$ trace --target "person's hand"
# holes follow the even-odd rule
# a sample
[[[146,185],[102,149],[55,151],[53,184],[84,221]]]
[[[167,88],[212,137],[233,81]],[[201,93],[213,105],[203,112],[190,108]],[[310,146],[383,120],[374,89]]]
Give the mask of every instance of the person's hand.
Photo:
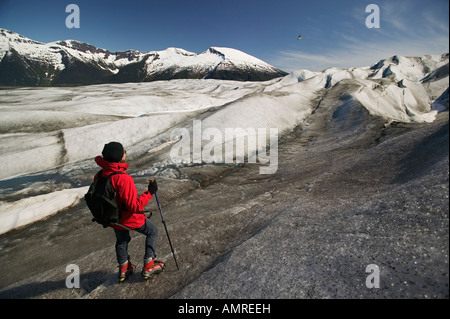
[[[153,179],[150,179],[148,186],[148,190],[150,194],[154,195],[158,190],[158,188],[156,180],[152,178]]]

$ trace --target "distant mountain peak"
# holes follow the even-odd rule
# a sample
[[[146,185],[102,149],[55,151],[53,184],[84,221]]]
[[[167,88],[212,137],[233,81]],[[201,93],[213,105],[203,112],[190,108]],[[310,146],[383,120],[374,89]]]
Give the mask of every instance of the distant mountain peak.
[[[105,49],[98,48],[93,45],[75,40],[64,40],[47,43],[37,42],[7,29],[0,29],[0,84],[5,85],[40,86],[63,85],[81,85],[106,83],[138,82],[159,80],[182,79],[198,79],[207,78],[246,81],[265,81],[288,74],[254,57],[236,49],[220,47],[212,47],[202,53],[198,54],[179,48],[171,47],[161,51],[142,52],[134,50],[114,53]]]

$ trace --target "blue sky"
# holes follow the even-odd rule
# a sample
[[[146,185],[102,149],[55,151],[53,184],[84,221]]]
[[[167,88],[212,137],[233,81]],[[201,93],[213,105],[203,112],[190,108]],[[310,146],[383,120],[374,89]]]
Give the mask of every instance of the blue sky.
[[[88,43],[114,52],[134,49],[142,51],[163,50],[169,47],[178,47],[198,54],[213,46],[231,47],[248,53],[288,72],[297,69],[307,69],[315,71],[331,66],[344,67],[372,65],[379,60],[396,54],[411,56],[449,52],[449,6],[447,0],[393,0],[389,1],[367,0],[334,1],[328,0],[303,1],[299,0],[157,0],[138,1],[106,0],[0,0],[0,27],[16,32],[37,41],[45,42],[73,39]],[[68,15],[65,11],[67,5],[73,3],[80,7],[80,28],[67,29],[65,22]],[[377,4],[380,10],[380,28],[367,28],[365,22],[370,13],[365,13],[366,5]],[[299,33],[304,37],[300,40],[296,40]]]

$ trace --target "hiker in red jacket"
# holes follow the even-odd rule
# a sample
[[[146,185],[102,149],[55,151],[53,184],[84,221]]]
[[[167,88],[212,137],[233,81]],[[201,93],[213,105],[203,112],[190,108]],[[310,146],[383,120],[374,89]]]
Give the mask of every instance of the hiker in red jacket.
[[[124,173],[111,176],[111,182],[116,194],[116,199],[118,206],[121,210],[121,219],[117,225],[110,226],[114,229],[116,237],[116,242],[115,247],[117,259],[119,266],[119,281],[122,282],[132,274],[135,267],[131,262],[128,253],[128,244],[131,239],[129,231],[134,230],[146,236],[145,246],[144,265],[142,272],[143,277],[147,279],[151,275],[161,272],[164,268],[164,262],[156,260],[156,253],[155,249],[157,241],[158,231],[157,227],[145,216],[144,208],[158,189],[156,181],[152,179],[149,183],[148,190],[139,196],[132,177],[124,172],[130,167],[125,163],[126,157],[126,152],[121,144],[117,142],[110,142],[103,147],[102,156],[96,156],[95,161],[102,169],[102,176],[109,176],[112,172],[120,171]]]

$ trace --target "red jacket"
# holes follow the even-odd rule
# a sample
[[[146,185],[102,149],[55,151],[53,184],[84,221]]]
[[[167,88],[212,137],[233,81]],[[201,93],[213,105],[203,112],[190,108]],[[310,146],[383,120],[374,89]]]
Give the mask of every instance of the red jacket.
[[[140,227],[146,222],[146,216],[142,211],[152,197],[148,191],[145,191],[142,195],[138,196],[137,190],[135,186],[133,178],[124,172],[130,166],[125,163],[111,163],[104,160],[101,156],[97,156],[94,161],[103,169],[102,176],[108,176],[113,172],[120,171],[124,174],[117,174],[112,176],[111,179],[112,185],[116,192],[116,200],[120,209],[121,209],[122,217],[119,224],[131,229],[135,229]],[[122,230],[123,228],[119,226],[111,226],[112,228]],[[96,179],[97,175],[93,178]]]

